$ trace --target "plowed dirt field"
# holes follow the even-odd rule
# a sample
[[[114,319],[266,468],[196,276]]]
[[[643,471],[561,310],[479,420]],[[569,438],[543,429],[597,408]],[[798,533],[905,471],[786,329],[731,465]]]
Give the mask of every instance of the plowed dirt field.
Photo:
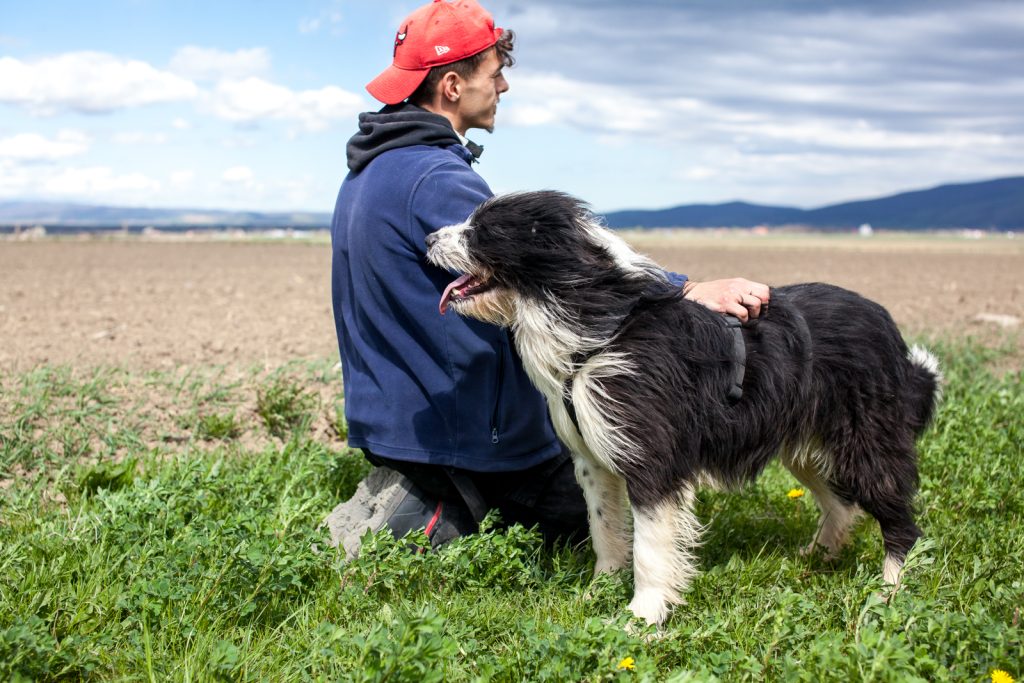
[[[323,237],[309,241],[262,241],[106,239],[50,239],[0,242],[0,370],[20,372],[41,364],[84,366],[110,365],[135,369],[166,369],[183,365],[276,366],[290,360],[326,358],[337,356],[330,301],[330,249]],[[979,238],[880,236],[869,238],[817,236],[743,236],[680,232],[627,234],[628,239],[667,268],[701,279],[739,275],[775,285],[801,281],[828,281],[857,291],[887,306],[906,334],[954,338],[972,336],[988,343],[1020,343],[1016,333],[1024,316],[1024,240],[1001,237]]]

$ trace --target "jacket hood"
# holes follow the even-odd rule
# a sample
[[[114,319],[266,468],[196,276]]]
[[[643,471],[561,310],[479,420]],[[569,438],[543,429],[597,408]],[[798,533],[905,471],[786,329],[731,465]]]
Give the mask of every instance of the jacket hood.
[[[367,112],[359,115],[359,132],[350,139],[347,145],[348,168],[353,172],[361,171],[377,156],[389,150],[416,145],[446,147],[462,144],[460,139],[447,118],[408,103],[401,103],[396,105],[387,105],[377,112]]]

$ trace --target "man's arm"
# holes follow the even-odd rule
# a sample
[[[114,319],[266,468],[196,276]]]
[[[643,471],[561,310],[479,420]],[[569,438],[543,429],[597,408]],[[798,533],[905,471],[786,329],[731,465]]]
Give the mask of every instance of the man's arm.
[[[419,252],[426,253],[425,236],[443,227],[464,221],[483,202],[493,195],[487,184],[480,176],[461,161],[456,160],[434,168],[415,189],[410,204],[410,238]]]

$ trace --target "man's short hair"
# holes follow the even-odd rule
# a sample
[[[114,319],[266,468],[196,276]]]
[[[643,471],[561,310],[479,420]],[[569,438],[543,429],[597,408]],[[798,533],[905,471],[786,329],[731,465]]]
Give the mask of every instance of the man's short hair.
[[[513,31],[507,29],[502,32],[495,45],[476,54],[458,61],[444,65],[432,67],[425,79],[409,98],[409,102],[416,105],[421,105],[432,101],[438,85],[446,73],[453,71],[464,79],[470,78],[491,51],[496,51],[503,68],[511,68],[515,62],[513,55],[515,35]]]

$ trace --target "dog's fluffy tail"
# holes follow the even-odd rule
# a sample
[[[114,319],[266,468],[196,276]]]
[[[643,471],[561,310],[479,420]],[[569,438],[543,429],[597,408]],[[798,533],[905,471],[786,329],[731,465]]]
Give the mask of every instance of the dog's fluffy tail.
[[[938,405],[941,400],[943,391],[942,385],[944,380],[937,358],[929,351],[923,347],[915,345],[908,350],[908,358],[912,367],[908,380],[908,391],[914,423],[915,432],[920,435],[930,423],[934,417]]]

